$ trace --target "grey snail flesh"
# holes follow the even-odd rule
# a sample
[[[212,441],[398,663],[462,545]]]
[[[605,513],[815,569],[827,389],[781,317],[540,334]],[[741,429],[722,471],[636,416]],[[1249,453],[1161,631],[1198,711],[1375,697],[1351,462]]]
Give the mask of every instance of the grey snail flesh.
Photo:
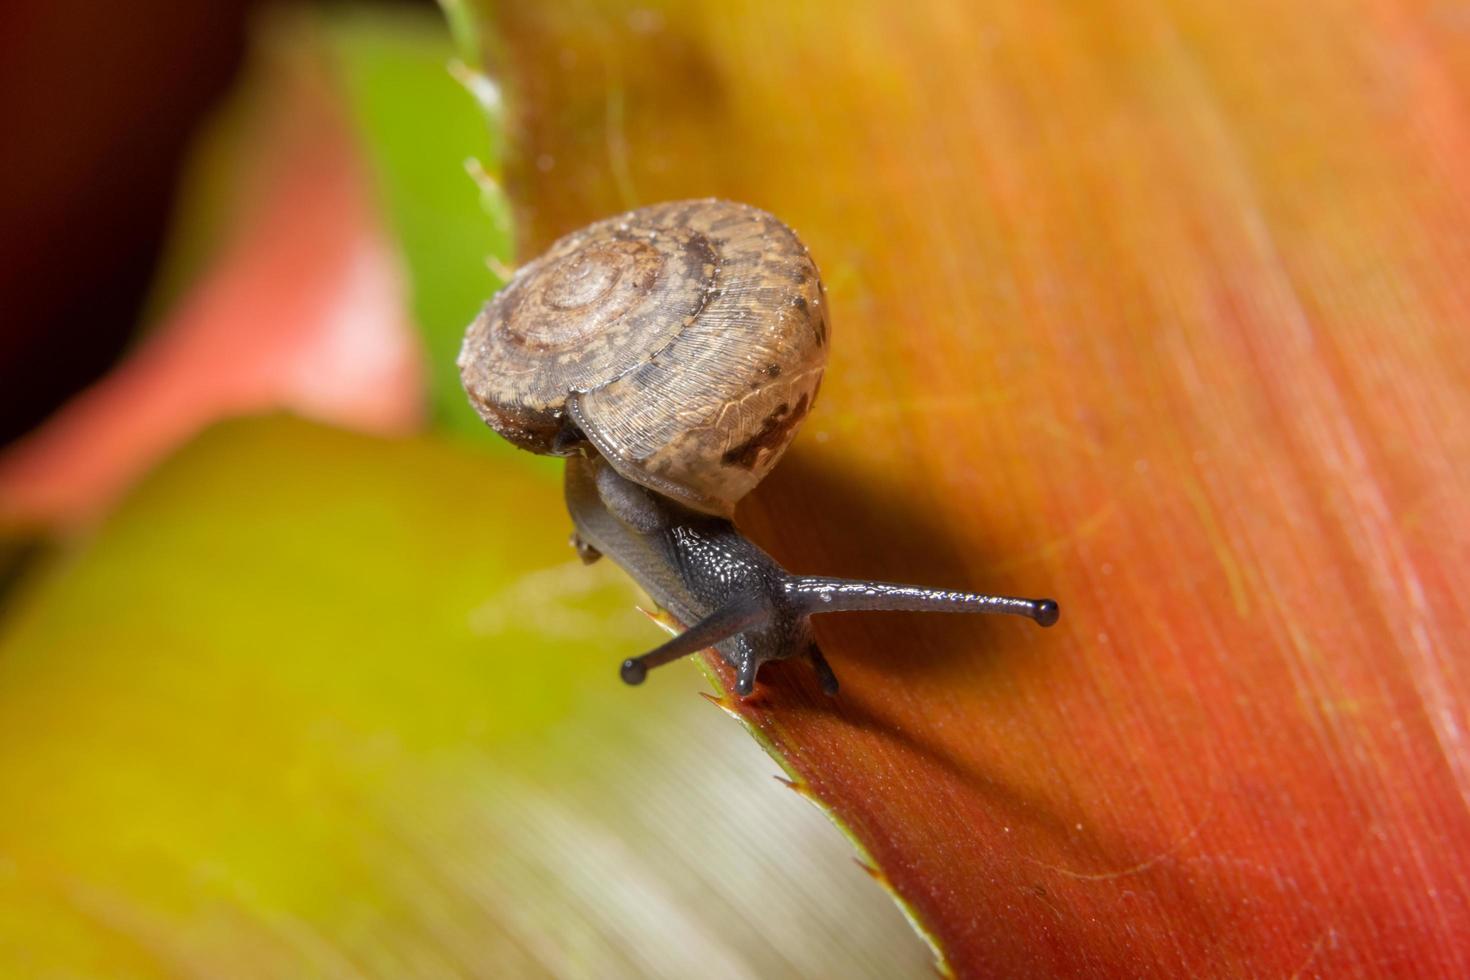
[[[584,435],[619,474],[696,510],[725,517],[777,462],[815,400],[827,358],[828,310],[817,268],[795,233],[772,215],[749,205],[708,199],[657,204],[607,219],[568,234],[519,271],[486,306],[467,331],[459,362],[463,384],[473,406],[490,426],[514,444],[534,452],[553,453],[570,427]]]

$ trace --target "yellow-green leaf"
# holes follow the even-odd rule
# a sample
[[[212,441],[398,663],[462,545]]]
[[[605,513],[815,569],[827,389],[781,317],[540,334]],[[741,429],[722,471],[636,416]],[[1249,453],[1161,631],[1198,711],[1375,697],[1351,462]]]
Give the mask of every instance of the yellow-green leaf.
[[[493,459],[427,441],[390,443],[276,418],[216,428],[151,477],[84,549],[50,563],[12,597],[0,642],[0,972],[7,975],[208,976],[648,976],[901,975],[921,971],[927,955],[881,890],[850,859],[850,850],[815,809],[768,777],[774,768],[718,710],[695,696],[700,676],[687,664],[634,692],[617,680],[620,657],[658,641],[658,631],[631,610],[634,594],[617,570],[574,560],[555,484],[497,468]]]

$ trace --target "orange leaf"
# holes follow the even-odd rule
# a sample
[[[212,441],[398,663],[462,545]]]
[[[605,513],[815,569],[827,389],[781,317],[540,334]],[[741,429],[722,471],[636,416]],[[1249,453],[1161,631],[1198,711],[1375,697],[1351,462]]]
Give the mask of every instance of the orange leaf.
[[[1470,565],[1470,289],[1470,126],[1466,36],[1446,8],[1392,0],[1321,4],[1072,3],[730,4],[708,0],[653,12],[633,3],[495,5],[519,127],[514,176],[528,254],[586,220],[655,200],[713,194],[750,201],[783,216],[809,243],[831,288],[835,348],[821,398],[792,454],[740,515],[749,532],[795,570],[1058,597],[1062,624],[1045,634],[1023,623],[887,615],[819,622],[820,638],[844,686],[835,703],[822,698],[801,664],[775,670],[739,710],[799,780],[851,830],[955,970],[968,975],[1470,973],[1470,662],[1466,570]]]

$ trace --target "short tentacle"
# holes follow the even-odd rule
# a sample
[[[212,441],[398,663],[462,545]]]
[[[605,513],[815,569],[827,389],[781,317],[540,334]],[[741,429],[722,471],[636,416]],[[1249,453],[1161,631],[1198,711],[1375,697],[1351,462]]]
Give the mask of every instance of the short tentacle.
[[[751,694],[754,688],[755,681],[760,662],[750,656],[739,663],[737,670],[737,676],[735,691],[738,696],[745,697]]]
[[[836,676],[819,647],[813,642],[808,649],[808,657],[812,664],[822,691],[828,696],[834,696],[838,693],[839,685]]]
[[[601,558],[602,554],[599,550],[584,539],[575,531],[571,536],[571,544],[581,561],[585,565],[591,565]]]

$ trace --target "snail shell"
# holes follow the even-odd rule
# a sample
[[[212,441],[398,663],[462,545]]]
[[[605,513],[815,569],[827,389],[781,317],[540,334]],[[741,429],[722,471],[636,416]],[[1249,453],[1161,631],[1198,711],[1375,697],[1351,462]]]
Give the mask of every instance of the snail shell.
[[[514,444],[538,453],[555,453],[569,425],[580,431],[620,474],[697,510],[727,516],[779,459],[815,399],[826,360],[828,325],[824,293],[816,267],[795,233],[775,217],[749,205],[711,199],[657,204],[602,221],[566,235],[526,266],[489,302],[467,331],[458,366],[471,403],[490,426]]]

